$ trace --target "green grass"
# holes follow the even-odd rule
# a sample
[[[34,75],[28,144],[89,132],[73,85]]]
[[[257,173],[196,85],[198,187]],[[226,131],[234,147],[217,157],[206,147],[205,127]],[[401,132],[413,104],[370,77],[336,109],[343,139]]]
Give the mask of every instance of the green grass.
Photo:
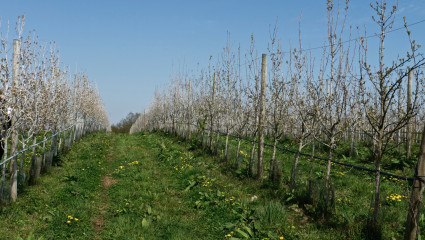
[[[287,192],[287,188],[295,155],[291,153],[278,151],[276,158],[282,160],[283,185],[278,188],[280,192],[276,195],[271,194],[275,186],[265,192],[265,198],[269,201],[277,199],[289,206],[293,203],[302,212],[299,218],[308,219],[309,224],[301,223],[306,226],[307,232],[302,229],[297,230],[297,236],[303,239],[367,239],[370,235],[368,223],[372,213],[371,209],[374,193],[374,174],[334,164],[331,169],[331,178],[335,195],[333,199],[334,207],[329,221],[323,221],[320,217],[322,212],[320,206],[323,201],[324,181],[326,169],[326,161],[314,160],[313,175],[314,190],[312,196],[308,191],[308,176],[310,164],[310,159],[302,156],[298,166],[295,192]],[[407,215],[408,199],[411,189],[409,182],[397,179],[391,179],[384,176],[381,183],[381,222],[383,239],[398,239],[403,238],[405,223]],[[229,138],[229,161],[226,165],[228,174],[239,176],[243,180],[243,184],[247,184],[247,178],[244,174],[247,170],[251,147],[251,143],[243,141],[241,145],[241,151],[248,154],[243,156],[242,167],[241,171],[234,171],[231,167],[236,156],[237,139]],[[353,163],[374,169],[373,164],[354,158],[348,158],[343,155],[348,145],[338,147],[335,156],[336,161]],[[264,175],[265,185],[268,185],[267,178],[272,151],[271,147],[265,147],[264,158],[265,171]],[[413,175],[413,167],[406,166],[401,168],[393,167],[389,171],[399,175],[409,176]],[[279,145],[292,150],[296,148],[290,140],[283,140]],[[220,137],[219,158],[223,158],[224,137]],[[326,157],[326,149],[316,150],[316,155]],[[417,154],[418,147],[416,144],[413,148],[413,155]],[[420,222],[420,226],[424,227],[424,216]],[[310,147],[306,147],[303,152],[310,152]],[[309,234],[307,231],[316,231],[318,232]],[[398,157],[394,154],[389,159]],[[362,145],[360,150],[365,151]],[[195,139],[200,138],[196,135]],[[289,219],[293,218],[290,214]]]
[[[38,238],[42,237],[45,239],[82,239],[81,235],[89,239],[93,237],[92,228],[91,217],[96,210],[95,204],[90,204],[99,197],[95,194],[99,188],[98,183],[103,173],[102,169],[97,167],[98,161],[104,161],[103,157],[108,149],[108,143],[102,143],[98,134],[93,134],[82,141],[72,146],[79,151],[71,151],[60,159],[60,167],[56,167],[48,174],[44,175],[36,186],[26,187],[23,193],[18,196],[18,201],[8,206],[3,206],[0,211],[0,220],[3,224],[0,225],[0,232],[8,239],[15,239],[19,236],[26,237],[32,233]]]
[[[308,158],[301,158],[295,193],[289,193],[287,185],[294,155],[287,153],[278,153],[277,157],[282,160],[284,184],[275,187],[267,182],[261,183],[245,176],[250,153],[250,144],[242,143],[242,171],[234,171],[232,162],[235,157],[236,141],[232,138],[229,151],[231,160],[227,164],[220,157],[209,155],[194,142],[186,142],[164,133],[110,134],[97,132],[84,138],[74,145],[68,153],[61,155],[59,164],[48,174],[43,175],[37,185],[26,188],[15,203],[0,208],[0,239],[70,239],[267,239],[361,239],[367,236],[367,219],[371,216],[370,208],[374,180],[373,175],[334,165],[331,170],[335,193],[335,207],[331,219],[326,223],[319,218],[320,197],[311,202],[307,189],[307,174],[310,163]],[[410,189],[404,181],[384,179],[382,184],[383,230],[384,239],[400,239],[403,234],[408,199],[393,200],[386,197],[392,194],[407,195]],[[313,192],[319,197],[323,188],[325,163],[315,159]],[[265,148],[266,163],[271,155],[271,149]]]

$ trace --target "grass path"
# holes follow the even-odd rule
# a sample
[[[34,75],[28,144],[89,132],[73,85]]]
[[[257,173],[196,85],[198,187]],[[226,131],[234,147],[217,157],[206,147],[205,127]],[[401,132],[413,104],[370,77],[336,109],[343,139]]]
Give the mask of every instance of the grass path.
[[[211,208],[204,207],[215,201],[231,201],[221,196],[214,200],[214,198],[201,200],[196,186],[202,182],[214,181],[209,170],[195,170],[191,165],[194,155],[178,144],[173,144],[171,140],[151,135],[118,135],[97,133],[89,136],[74,145],[72,150],[62,157],[58,167],[53,168],[51,172],[42,176],[39,183],[32,187],[27,187],[17,202],[0,209],[0,239],[28,239],[32,237],[46,239],[224,239],[228,230],[219,225],[234,220],[235,214],[229,214],[226,208]],[[188,189],[189,181],[196,181],[195,185]]]
[[[201,151],[192,151],[197,148],[166,135],[141,133],[130,135],[119,135],[103,133],[95,133],[86,137],[72,147],[71,151],[62,156],[58,167],[53,168],[51,172],[42,176],[39,183],[32,187],[27,187],[16,203],[0,208],[0,239],[154,239],[303,239],[342,239],[346,235],[338,229],[325,229],[309,220],[296,205],[288,206],[282,205],[280,198],[285,195],[284,190],[265,188],[256,181],[247,179],[241,180],[228,169],[227,165]]]

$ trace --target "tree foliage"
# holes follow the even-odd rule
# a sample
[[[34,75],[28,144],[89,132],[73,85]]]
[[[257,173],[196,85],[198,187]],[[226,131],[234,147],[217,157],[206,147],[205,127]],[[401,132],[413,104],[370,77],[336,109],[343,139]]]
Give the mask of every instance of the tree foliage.
[[[126,117],[121,120],[117,124],[113,124],[111,127],[112,132],[117,133],[129,133],[130,131],[131,126],[134,124],[138,117],[139,117],[140,113],[137,113],[129,112]]]

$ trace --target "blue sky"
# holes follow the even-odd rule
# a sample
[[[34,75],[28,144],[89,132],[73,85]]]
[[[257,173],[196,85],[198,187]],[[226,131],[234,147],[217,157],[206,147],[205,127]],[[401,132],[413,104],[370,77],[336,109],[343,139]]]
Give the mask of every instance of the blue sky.
[[[134,1],[52,0],[11,0],[2,2],[0,13],[2,20],[2,31],[7,20],[14,23],[19,15],[25,14],[26,18],[25,30],[29,31],[35,29],[42,42],[55,41],[60,52],[63,64],[70,67],[71,71],[84,71],[93,82],[97,84],[106,107],[111,123],[116,123],[130,112],[139,112],[148,106],[156,87],[162,87],[168,82],[173,70],[184,63],[190,69],[195,68],[198,62],[202,68],[206,65],[210,56],[218,57],[225,45],[228,30],[234,45],[240,44],[243,51],[249,46],[251,33],[255,36],[259,52],[266,52],[270,26],[278,20],[279,35],[284,47],[289,48],[289,42],[295,45],[298,40],[298,20],[302,12],[302,37],[305,47],[315,47],[323,45],[326,39],[326,0],[300,0],[296,1],[274,0],[199,0],[195,1],[177,0]],[[376,29],[371,23],[372,11],[367,0],[352,0],[350,6],[348,24],[355,26],[365,26],[371,35]],[[425,0],[400,0],[399,5],[399,17],[406,15],[409,23],[425,20]],[[396,55],[403,52],[403,46],[407,46],[404,31],[398,31],[389,36],[387,47],[388,54]],[[425,43],[425,22],[411,27],[415,39],[424,46]],[[401,22],[397,22],[395,27],[402,26]]]

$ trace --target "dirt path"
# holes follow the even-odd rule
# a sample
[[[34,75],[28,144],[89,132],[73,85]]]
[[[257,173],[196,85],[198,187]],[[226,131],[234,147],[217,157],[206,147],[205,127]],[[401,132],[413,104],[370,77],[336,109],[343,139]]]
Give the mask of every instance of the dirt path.
[[[98,207],[98,211],[96,219],[93,221],[93,225],[95,230],[97,234],[95,239],[100,239],[102,238],[101,233],[105,226],[105,217],[107,213],[107,209],[109,205],[109,199],[107,193],[109,187],[118,182],[116,181],[118,180],[113,179],[110,173],[109,174],[109,169],[107,169],[107,173],[103,177],[101,183],[103,188],[102,189],[100,195],[100,203]],[[113,144],[112,144],[108,152],[107,159],[108,166],[110,165],[109,162],[110,164],[113,160],[114,150]]]

